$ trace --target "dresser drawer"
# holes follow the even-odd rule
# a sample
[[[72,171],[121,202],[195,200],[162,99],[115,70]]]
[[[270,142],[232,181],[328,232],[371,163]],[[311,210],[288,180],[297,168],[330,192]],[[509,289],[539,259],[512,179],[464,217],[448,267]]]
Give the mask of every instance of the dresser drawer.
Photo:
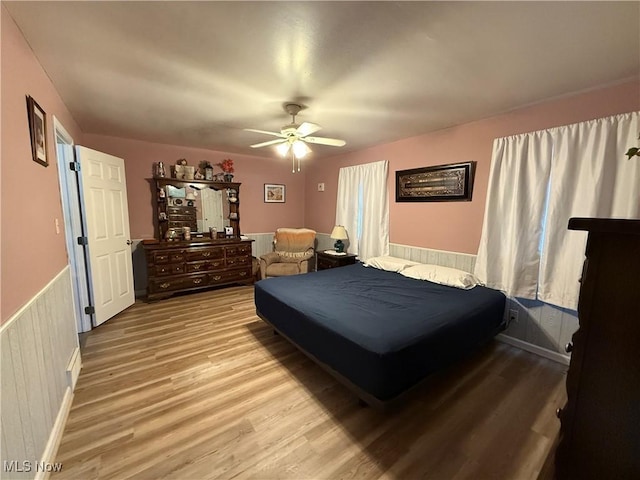
[[[153,253],[153,257],[154,263],[158,264],[175,263],[182,262],[185,260],[184,251],[171,251],[167,252],[164,252],[157,252]]]
[[[205,260],[224,259],[224,249],[221,247],[215,247],[211,248],[206,248],[192,249],[186,253],[187,261],[189,262]]]
[[[220,283],[225,283],[235,281],[243,281],[251,277],[251,268],[246,268],[242,269],[228,270],[209,274],[210,284],[213,285]]]
[[[229,257],[249,255],[251,254],[251,246],[249,245],[243,245],[245,244],[231,247],[226,247],[226,256]]]
[[[161,276],[164,275],[180,274],[185,272],[184,264],[180,263],[181,264],[173,264],[159,265],[155,266],[154,271],[155,275]]]
[[[199,276],[177,277],[162,279],[150,279],[149,286],[150,293],[156,293],[168,291],[173,291],[185,289],[195,288],[208,285],[209,279],[207,275],[197,275]]]
[[[197,229],[197,223],[195,219],[188,221],[169,221],[168,224],[168,229],[176,229],[180,230],[184,227],[189,227],[192,231],[196,231]]]
[[[186,269],[187,273],[191,273],[205,271],[223,269],[226,265],[224,259],[215,259],[213,260],[196,262],[192,263],[186,263]]]
[[[251,263],[251,257],[247,256],[243,256],[241,257],[230,257],[232,258],[227,257],[226,262],[227,267],[246,266],[250,265]]]
[[[182,206],[170,206],[166,208],[169,215],[189,215],[195,218],[197,214],[196,211],[196,207]]]

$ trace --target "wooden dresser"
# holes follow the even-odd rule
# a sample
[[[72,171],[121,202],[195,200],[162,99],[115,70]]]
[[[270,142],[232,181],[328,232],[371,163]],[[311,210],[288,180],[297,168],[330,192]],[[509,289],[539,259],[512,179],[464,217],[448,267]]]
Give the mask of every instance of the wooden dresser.
[[[640,479],[640,220],[625,220],[572,218],[568,229],[589,231],[578,308],[580,326],[567,348],[572,354],[566,382],[567,403],[559,412],[561,423],[560,435],[555,458],[555,477],[561,480],[568,479],[585,480],[594,479]]]
[[[197,239],[192,241],[160,242],[156,240],[146,240],[142,242],[147,261],[148,283],[148,300],[165,298],[177,292],[194,291],[208,287],[239,283],[253,283],[254,279],[252,272],[251,240],[232,239],[222,240]]]

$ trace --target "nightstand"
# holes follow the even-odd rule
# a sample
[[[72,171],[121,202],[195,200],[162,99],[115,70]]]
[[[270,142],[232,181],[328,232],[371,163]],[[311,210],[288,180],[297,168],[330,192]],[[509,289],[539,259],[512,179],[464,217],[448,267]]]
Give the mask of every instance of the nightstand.
[[[316,252],[317,257],[316,261],[317,271],[327,269],[340,267],[355,264],[357,256],[355,254],[337,255],[328,254],[321,251]]]

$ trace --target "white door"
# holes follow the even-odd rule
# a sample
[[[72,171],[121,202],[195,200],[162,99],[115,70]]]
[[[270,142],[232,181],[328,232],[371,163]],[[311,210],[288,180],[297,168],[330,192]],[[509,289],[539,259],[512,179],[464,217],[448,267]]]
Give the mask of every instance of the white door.
[[[85,236],[88,240],[89,277],[91,282],[92,302],[95,309],[94,316],[95,326],[99,325],[134,303],[134,294],[132,264],[131,243],[129,236],[129,224],[124,163],[122,159],[77,145],[76,152],[80,166],[81,188],[84,213]]]
[[[200,191],[203,217],[203,226],[202,231],[208,231],[210,227],[215,227],[218,232],[224,231],[222,191],[212,190],[214,189],[206,188]]]

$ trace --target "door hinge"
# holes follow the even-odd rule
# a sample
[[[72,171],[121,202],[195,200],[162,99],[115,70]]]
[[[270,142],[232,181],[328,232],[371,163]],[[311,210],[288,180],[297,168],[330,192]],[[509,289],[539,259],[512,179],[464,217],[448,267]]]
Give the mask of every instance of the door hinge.
[[[90,305],[90,306],[85,307],[84,311],[86,315],[87,314],[95,314],[95,307]]]
[[[78,245],[82,245],[84,246],[88,245],[88,238],[83,236],[84,237],[77,237],[77,241]]]
[[[75,162],[70,162],[69,166],[70,170],[74,171],[79,172],[81,167],[79,162],[73,161]]]

